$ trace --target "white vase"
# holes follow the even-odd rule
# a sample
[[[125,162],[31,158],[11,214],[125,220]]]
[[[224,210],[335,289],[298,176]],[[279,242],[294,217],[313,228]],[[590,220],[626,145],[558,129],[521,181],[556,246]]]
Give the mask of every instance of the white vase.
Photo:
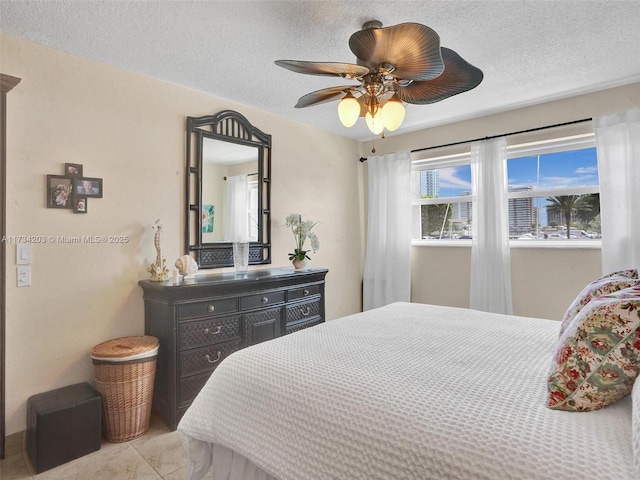
[[[294,258],[292,262],[295,270],[298,271],[304,270],[306,266],[307,261],[306,259],[300,260],[298,258]]]

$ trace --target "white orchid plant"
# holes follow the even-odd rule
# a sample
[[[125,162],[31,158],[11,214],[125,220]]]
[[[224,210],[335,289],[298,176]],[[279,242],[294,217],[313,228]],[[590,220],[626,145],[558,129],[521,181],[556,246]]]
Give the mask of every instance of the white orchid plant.
[[[296,246],[294,252],[289,254],[289,260],[297,259],[301,261],[306,259],[310,259],[307,254],[310,251],[315,252],[319,250],[319,241],[315,233],[311,231],[317,223],[309,220],[303,221],[300,214],[291,214],[286,217],[286,226],[291,229],[296,241]],[[304,250],[304,246],[307,238],[309,237],[311,249],[307,250]]]

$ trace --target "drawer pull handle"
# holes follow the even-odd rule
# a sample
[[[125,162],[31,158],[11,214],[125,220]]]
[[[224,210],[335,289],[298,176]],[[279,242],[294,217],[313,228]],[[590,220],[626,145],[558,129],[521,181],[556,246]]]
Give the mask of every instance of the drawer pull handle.
[[[307,306],[300,310],[303,316],[308,316],[310,312],[310,308],[311,307]]]
[[[208,328],[205,328],[204,332],[205,334],[216,335],[220,333],[221,331],[221,327],[219,324],[214,331],[212,331]]]
[[[206,353],[205,357],[208,362],[212,364],[214,364],[218,362],[220,360],[221,356],[221,351],[218,351],[216,357],[213,361],[208,353],[207,355]]]
[[[303,295],[306,296],[308,296],[310,292],[309,291],[308,289],[304,289],[303,291]]]
[[[215,308],[215,306],[213,305],[208,305],[207,309],[210,313],[214,312]]]
[[[267,304],[269,301],[268,296],[267,298],[266,296],[262,298],[262,302],[263,304]]]

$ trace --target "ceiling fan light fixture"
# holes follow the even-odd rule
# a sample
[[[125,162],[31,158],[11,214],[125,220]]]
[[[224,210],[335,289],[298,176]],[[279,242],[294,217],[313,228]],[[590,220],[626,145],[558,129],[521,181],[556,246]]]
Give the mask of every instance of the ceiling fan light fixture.
[[[381,134],[384,128],[384,123],[382,119],[382,115],[378,114],[379,115],[373,115],[372,116],[370,112],[366,112],[365,119],[367,126],[371,132],[375,135]]]
[[[298,73],[346,78],[360,82],[358,86],[350,85],[325,88],[305,95],[298,100],[294,108],[301,108],[341,99],[337,112],[344,127],[352,127],[360,116],[364,116],[369,130],[378,136],[385,129],[395,131],[402,125],[405,115],[405,104],[420,105],[431,104],[473,89],[483,81],[483,74],[481,70],[467,62],[455,52],[440,45],[440,37],[433,29],[417,23],[409,22],[389,27],[383,27],[381,22],[375,20],[365,23],[360,30],[349,37],[349,47],[356,58],[356,63],[299,61],[295,60],[277,60],[276,65]]]
[[[385,128],[389,131],[396,131],[401,125],[405,116],[405,109],[401,101],[395,93],[382,107],[381,111],[384,128]]]
[[[353,126],[356,122],[359,117],[361,109],[360,105],[357,100],[350,91],[349,91],[340,102],[338,106],[338,112],[339,118],[341,122],[344,126],[348,128]]]

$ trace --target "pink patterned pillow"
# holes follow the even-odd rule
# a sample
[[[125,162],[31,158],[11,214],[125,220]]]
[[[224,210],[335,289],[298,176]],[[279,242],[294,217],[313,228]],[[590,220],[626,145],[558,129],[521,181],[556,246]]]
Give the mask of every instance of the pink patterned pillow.
[[[551,409],[575,411],[588,411],[602,408],[629,394],[640,369],[640,285],[595,298],[579,312],[561,337],[553,359],[548,379],[548,389],[549,393],[547,405]]]
[[[564,316],[561,324],[559,336],[561,337],[565,330],[580,311],[585,306],[595,297],[607,294],[636,285],[638,282],[638,273],[637,269],[631,269],[611,273],[611,274],[598,278],[585,287],[571,304]]]

